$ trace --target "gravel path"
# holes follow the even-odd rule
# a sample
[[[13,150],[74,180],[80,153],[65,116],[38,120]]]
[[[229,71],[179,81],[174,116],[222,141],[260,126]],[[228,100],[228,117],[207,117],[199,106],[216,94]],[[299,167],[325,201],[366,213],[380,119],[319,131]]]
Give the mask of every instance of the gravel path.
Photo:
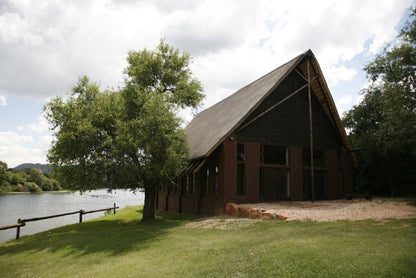
[[[362,200],[344,201],[346,200],[322,201],[316,201],[315,203],[307,202],[283,202],[267,203],[245,204],[239,205],[249,208],[261,208],[266,210],[266,212],[274,213],[288,217],[287,221],[304,221],[308,220],[320,222],[324,222],[340,220],[357,220],[372,219],[376,220],[389,219],[395,219],[416,218],[416,207],[408,205],[406,201],[391,201],[383,199],[373,199],[372,201]]]

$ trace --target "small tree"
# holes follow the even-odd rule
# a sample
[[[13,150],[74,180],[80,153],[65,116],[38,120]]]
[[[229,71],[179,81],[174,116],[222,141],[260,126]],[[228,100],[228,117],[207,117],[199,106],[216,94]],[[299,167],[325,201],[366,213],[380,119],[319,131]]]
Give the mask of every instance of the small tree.
[[[350,137],[355,147],[361,147],[362,151],[357,154],[360,164],[360,169],[358,178],[359,186],[363,189],[372,189],[378,194],[389,194],[394,195],[415,192],[416,172],[416,117],[416,10],[412,9],[410,15],[409,20],[402,29],[395,44],[386,46],[382,53],[378,54],[364,69],[372,82],[371,86],[363,91],[364,98],[362,102],[346,113],[344,120],[345,126],[350,129]]]
[[[42,183],[44,176],[41,170],[39,169],[34,168],[30,168],[27,172],[30,178],[30,181],[35,183],[40,187],[42,187]]]
[[[190,59],[189,54],[181,54],[162,40],[155,51],[144,50],[128,53],[128,66],[125,71],[126,77],[125,84],[120,92],[100,92],[97,85],[89,82],[88,77],[81,78],[70,97],[66,101],[58,97],[54,99],[45,107],[47,118],[51,124],[56,136],[48,155],[49,162],[53,165],[56,176],[69,188],[83,190],[106,186],[117,188],[142,189],[145,193],[145,201],[142,220],[154,219],[155,194],[158,184],[173,181],[186,161],[188,152],[184,133],[181,127],[181,121],[175,114],[181,108],[191,107],[196,109],[203,97],[201,84],[193,77],[189,67]]]
[[[2,161],[0,161],[0,185],[5,181],[7,180],[7,170],[8,168],[7,163],[6,163]]]

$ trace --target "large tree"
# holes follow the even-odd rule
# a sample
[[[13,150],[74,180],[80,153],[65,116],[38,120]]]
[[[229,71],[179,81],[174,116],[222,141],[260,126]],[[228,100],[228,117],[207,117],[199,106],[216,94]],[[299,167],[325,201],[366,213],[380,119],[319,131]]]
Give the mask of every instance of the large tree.
[[[187,107],[196,108],[203,98],[202,87],[199,81],[193,77],[190,67],[190,56],[186,53],[181,53],[162,40],[154,51],[145,50],[128,52],[128,66],[125,70],[125,83],[119,92],[109,91],[101,92],[96,84],[92,83],[85,76],[81,79],[67,100],[58,97],[49,102],[45,108],[56,137],[48,154],[48,158],[59,178],[70,188],[84,190],[100,187],[140,189],[146,194],[142,220],[154,219],[156,188],[160,184],[173,182],[175,178],[186,162],[188,155],[185,135],[181,126],[181,120],[176,115],[179,110]]]
[[[363,99],[361,103],[353,107],[344,117],[345,126],[350,130],[350,137],[354,146],[362,149],[357,154],[360,163],[358,179],[359,189],[373,189],[376,194],[389,194],[394,195],[412,193],[416,192],[416,66],[416,9],[410,11],[409,19],[400,32],[395,42],[388,45],[375,58],[364,67],[368,77],[372,83],[368,88],[363,90]]]

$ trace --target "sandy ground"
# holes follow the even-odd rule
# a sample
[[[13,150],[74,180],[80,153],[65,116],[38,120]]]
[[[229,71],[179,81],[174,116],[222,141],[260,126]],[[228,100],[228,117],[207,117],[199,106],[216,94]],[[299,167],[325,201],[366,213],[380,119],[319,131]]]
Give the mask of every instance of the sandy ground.
[[[381,221],[387,219],[401,219],[416,218],[416,207],[408,205],[406,201],[402,201],[381,199],[373,199],[372,201],[360,200],[347,201],[343,200],[308,202],[283,202],[267,203],[245,204],[239,205],[249,208],[260,208],[264,209],[268,212],[281,215],[288,217],[287,221],[306,221],[327,222],[339,220],[360,220],[371,219]],[[257,221],[263,221],[258,219],[238,218],[227,216],[218,216],[197,220],[186,225],[190,228],[198,227],[220,229],[230,229],[248,226]]]
[[[395,219],[416,218],[416,207],[408,205],[406,201],[391,201],[383,199],[375,199],[371,201],[363,200],[344,201],[346,200],[322,201],[316,201],[315,203],[307,202],[283,202],[269,203],[243,204],[243,206],[251,208],[262,208],[269,212],[274,213],[288,217],[287,221],[303,221],[307,220],[320,222],[324,222],[340,220],[357,220],[372,219],[376,220],[391,219]]]

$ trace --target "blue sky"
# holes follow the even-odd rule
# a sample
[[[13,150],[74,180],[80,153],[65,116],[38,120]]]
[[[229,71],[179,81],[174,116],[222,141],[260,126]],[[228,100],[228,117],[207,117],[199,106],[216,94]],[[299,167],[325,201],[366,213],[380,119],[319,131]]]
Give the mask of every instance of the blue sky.
[[[127,51],[154,47],[162,37],[172,45],[191,54],[193,58],[192,70],[203,84],[206,96],[202,110],[226,97],[240,88],[308,49],[312,49],[320,64],[340,113],[346,111],[360,100],[359,92],[368,82],[361,68],[388,42],[393,41],[413,2],[409,0],[393,0],[273,1],[232,0],[224,1],[183,0],[179,1],[160,0],[124,1],[103,0],[99,1],[23,1],[0,0],[0,159],[12,167],[24,162],[45,163],[47,150],[53,138],[42,113],[42,107],[54,96],[65,96],[81,75],[88,75],[91,80],[99,82],[102,88],[116,88],[122,84],[122,71],[126,64]],[[188,121],[193,117],[189,111],[182,111],[181,115]]]

